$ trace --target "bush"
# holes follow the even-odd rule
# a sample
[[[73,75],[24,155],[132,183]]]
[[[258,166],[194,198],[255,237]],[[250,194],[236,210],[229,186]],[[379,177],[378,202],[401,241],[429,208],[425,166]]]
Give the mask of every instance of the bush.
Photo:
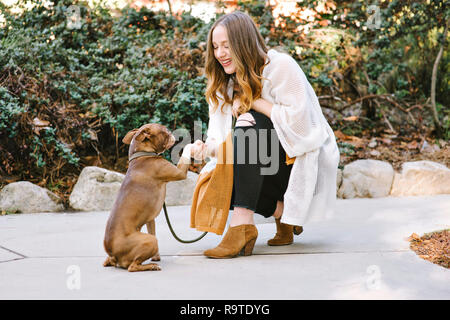
[[[67,15],[74,1],[63,0],[52,7],[46,7],[42,1],[37,1],[31,10],[26,10],[17,17],[9,12],[2,4],[7,26],[0,30],[1,45],[0,50],[0,102],[2,110],[0,117],[0,161],[4,164],[0,168],[2,176],[12,175],[20,179],[41,179],[53,181],[63,174],[73,173],[77,174],[93,155],[105,164],[127,155],[127,147],[118,142],[128,131],[149,122],[159,122],[173,130],[182,127],[193,132],[194,120],[208,121],[208,109],[204,96],[206,80],[201,74],[202,52],[198,46],[204,36],[203,21],[185,14],[179,20],[164,13],[155,13],[146,9],[139,11],[126,7],[116,19],[101,5],[91,8],[83,1],[74,2],[80,9],[79,28],[73,28]]]

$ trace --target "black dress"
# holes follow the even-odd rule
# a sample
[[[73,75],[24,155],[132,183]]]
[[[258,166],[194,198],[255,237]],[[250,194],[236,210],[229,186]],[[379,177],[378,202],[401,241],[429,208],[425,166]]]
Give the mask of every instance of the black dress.
[[[248,111],[253,117],[255,121],[245,124],[249,126],[235,126],[233,133],[233,147],[234,151],[233,174],[233,189],[230,210],[236,207],[243,207],[254,211],[266,217],[272,216],[276,208],[277,200],[282,201],[287,188],[292,165],[286,165],[286,153],[278,139],[277,135],[272,122],[267,116],[253,110]]]

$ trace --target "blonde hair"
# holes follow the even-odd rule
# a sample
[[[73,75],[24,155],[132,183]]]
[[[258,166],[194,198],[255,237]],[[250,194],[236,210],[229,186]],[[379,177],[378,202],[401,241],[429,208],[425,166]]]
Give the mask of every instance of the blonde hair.
[[[218,91],[223,96],[222,111],[225,103],[233,104],[227,93],[227,87],[230,77],[240,87],[237,95],[241,100],[241,108],[237,111],[241,114],[249,111],[255,100],[261,97],[262,89],[262,73],[266,63],[268,49],[254,21],[246,14],[240,11],[236,11],[225,15],[216,20],[209,31],[207,43],[205,71],[207,79],[207,86],[205,95],[208,102],[212,103],[214,113],[219,105]],[[212,42],[212,34],[214,30],[219,24],[226,29],[229,41],[229,46],[232,60],[236,67],[236,72],[232,75],[226,73],[221,65],[214,56],[214,50]]]

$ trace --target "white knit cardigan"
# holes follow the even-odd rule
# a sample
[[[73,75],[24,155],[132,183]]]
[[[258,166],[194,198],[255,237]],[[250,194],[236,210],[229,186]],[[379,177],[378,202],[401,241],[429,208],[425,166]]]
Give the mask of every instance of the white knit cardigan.
[[[302,70],[294,59],[287,54],[270,49],[268,55],[270,61],[263,71],[263,81],[262,98],[273,103],[271,118],[281,144],[289,157],[295,158],[284,199],[284,209],[281,221],[288,224],[301,226],[310,221],[320,221],[331,217],[334,211],[336,199],[336,178],[339,159],[339,152],[333,131],[323,115],[317,96]],[[209,109],[209,121],[207,133],[208,155],[212,154],[214,149],[217,155],[218,145],[224,141],[232,127],[231,104],[224,104],[222,113],[220,106],[213,113],[211,103]],[[213,169],[217,162],[217,158],[211,157],[211,161],[202,169],[202,173]],[[232,96],[233,82],[228,83],[228,95]]]

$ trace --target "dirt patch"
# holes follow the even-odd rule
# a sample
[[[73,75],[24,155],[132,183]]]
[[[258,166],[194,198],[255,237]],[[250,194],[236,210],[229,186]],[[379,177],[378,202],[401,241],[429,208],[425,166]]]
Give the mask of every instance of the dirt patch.
[[[410,248],[421,258],[444,267],[446,268],[450,268],[450,229],[445,229],[447,230],[438,231],[426,234],[421,237],[414,233],[407,239],[410,243]]]
[[[450,168],[450,141],[438,140],[424,137],[417,135],[412,137],[389,134],[381,134],[377,136],[366,135],[361,137],[351,136],[345,134],[338,130],[335,133],[341,152],[340,164],[342,167],[356,160],[363,159],[371,159],[389,162],[397,172],[401,172],[401,167],[404,162],[426,160],[438,162]]]

